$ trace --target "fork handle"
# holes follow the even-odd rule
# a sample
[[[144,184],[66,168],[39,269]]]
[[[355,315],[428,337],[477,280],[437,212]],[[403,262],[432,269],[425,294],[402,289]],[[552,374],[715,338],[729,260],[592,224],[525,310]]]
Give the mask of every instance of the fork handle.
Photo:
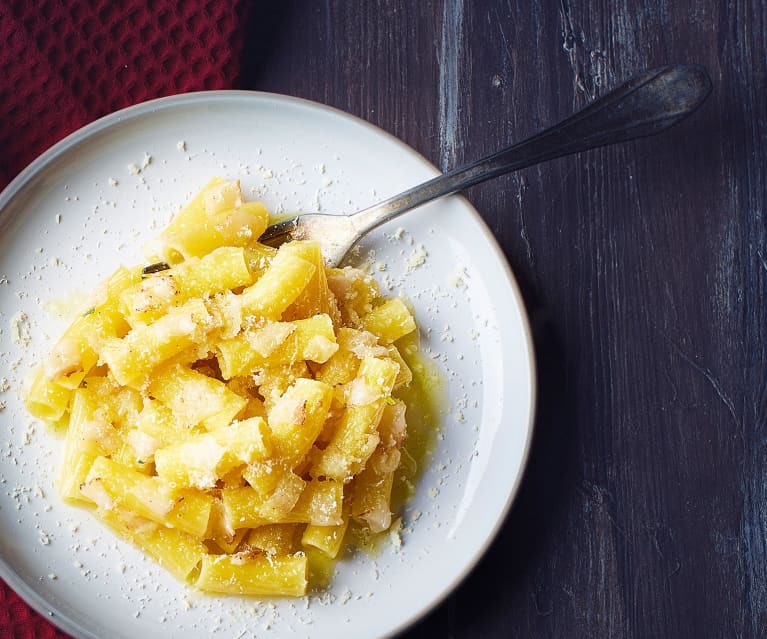
[[[698,65],[671,65],[647,71],[633,78],[561,122],[525,140],[469,165],[453,170],[353,215],[352,220],[356,229],[363,234],[403,213],[440,197],[454,193],[494,177],[539,163],[594,148],[656,134],[675,124],[698,108],[710,93],[712,86],[705,67]]]

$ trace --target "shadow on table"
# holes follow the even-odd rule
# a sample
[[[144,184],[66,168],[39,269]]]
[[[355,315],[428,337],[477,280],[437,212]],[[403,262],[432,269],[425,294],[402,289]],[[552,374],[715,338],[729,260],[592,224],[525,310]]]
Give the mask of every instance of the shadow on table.
[[[564,365],[565,357],[563,344],[548,316],[548,311],[531,299],[531,288],[520,281],[525,294],[536,349],[538,393],[534,434],[526,471],[518,494],[510,512],[491,547],[477,566],[455,593],[423,620],[400,637],[404,639],[426,636],[475,636],[472,632],[480,632],[485,618],[494,626],[498,628],[498,611],[509,611],[512,599],[521,600],[515,592],[537,580],[531,566],[539,561],[546,538],[556,534],[563,516],[563,506],[566,496],[568,450],[572,447],[572,435],[567,425],[572,422],[574,399],[568,395]],[[547,615],[548,603],[539,600],[538,593],[534,590],[527,599],[537,615]]]
[[[240,75],[238,79],[236,88],[254,90],[259,86],[262,73],[270,67],[274,53],[277,49],[276,42],[283,34],[282,26],[289,20],[291,10],[289,2],[278,2],[256,7],[251,11],[247,19],[247,25],[245,31],[245,40],[240,60]]]

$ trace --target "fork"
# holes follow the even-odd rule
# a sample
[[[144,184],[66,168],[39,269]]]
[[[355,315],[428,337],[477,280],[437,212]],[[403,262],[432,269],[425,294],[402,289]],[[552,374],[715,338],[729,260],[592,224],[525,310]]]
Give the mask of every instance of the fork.
[[[350,215],[306,213],[270,225],[260,238],[260,242],[275,247],[292,240],[319,240],[327,266],[339,266],[358,241],[370,231],[404,213],[438,198],[451,194],[492,178],[539,163],[590,149],[659,133],[680,121],[700,106],[711,91],[712,85],[705,67],[698,65],[671,65],[649,70],[636,76],[561,122],[535,135],[485,158],[443,174],[379,203]]]

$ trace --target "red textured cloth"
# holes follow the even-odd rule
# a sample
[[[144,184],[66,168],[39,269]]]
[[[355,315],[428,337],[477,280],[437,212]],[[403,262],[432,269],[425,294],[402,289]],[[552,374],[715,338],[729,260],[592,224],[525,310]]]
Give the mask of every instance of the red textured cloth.
[[[0,0],[0,124],[0,189],[39,154],[66,135],[105,114],[145,100],[183,92],[236,87],[250,6],[246,0],[45,0]],[[0,638],[22,639],[61,638],[68,637],[28,607],[11,589],[0,581]]]
[[[0,77],[0,188],[4,187],[15,175],[44,150],[69,133],[101,116],[127,106],[153,98],[184,92],[235,87],[240,67],[240,57],[250,4],[245,0],[38,0],[0,0],[0,67],[3,71]]]

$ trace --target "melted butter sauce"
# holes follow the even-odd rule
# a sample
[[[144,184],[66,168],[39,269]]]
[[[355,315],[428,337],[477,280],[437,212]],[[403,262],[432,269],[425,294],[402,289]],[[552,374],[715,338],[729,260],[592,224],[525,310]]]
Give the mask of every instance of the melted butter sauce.
[[[403,337],[397,345],[414,377],[407,387],[398,389],[394,395],[406,403],[407,437],[402,448],[402,461],[395,475],[392,490],[391,506],[395,517],[401,515],[403,508],[415,493],[418,482],[433,458],[443,418],[448,408],[446,382],[444,376],[436,364],[419,350],[417,335]],[[347,553],[354,546],[372,557],[377,557],[388,542],[390,531],[376,534],[351,520],[344,544]]]

